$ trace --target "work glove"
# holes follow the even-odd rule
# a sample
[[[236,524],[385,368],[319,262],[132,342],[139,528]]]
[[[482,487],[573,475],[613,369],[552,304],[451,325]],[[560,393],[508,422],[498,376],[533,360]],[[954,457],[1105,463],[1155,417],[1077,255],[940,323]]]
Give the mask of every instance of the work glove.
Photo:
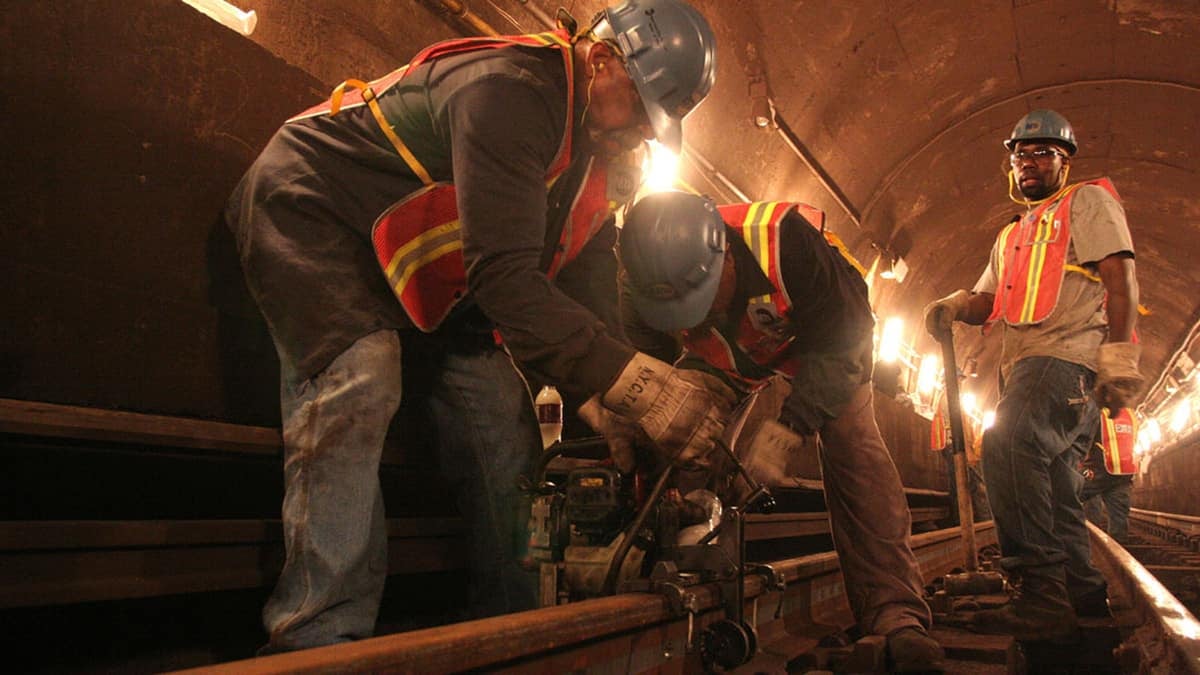
[[[928,333],[934,337],[939,339],[951,330],[953,322],[964,316],[968,312],[970,294],[964,290],[958,290],[953,293],[926,306],[924,313],[925,326]]]
[[[727,417],[735,400],[734,394],[719,378],[699,370],[679,369],[638,351],[613,384],[601,397],[601,401],[608,410],[633,420],[643,430],[659,451],[662,459],[682,465],[704,464],[721,434]]]
[[[577,411],[579,417],[606,440],[610,455],[619,470],[627,474],[632,472],[637,465],[635,447],[642,438],[646,444],[650,443],[641,428],[633,420],[615,413],[603,407],[598,396],[592,396]]]
[[[1128,407],[1135,397],[1139,394],[1144,383],[1144,379],[1138,368],[1141,348],[1139,344],[1128,342],[1107,342],[1101,344],[1098,351],[1098,371],[1094,389],[1094,397],[1101,406],[1113,410]]]
[[[776,485],[785,477],[788,461],[794,451],[798,450],[803,439],[790,429],[778,422],[785,402],[792,392],[790,382],[782,376],[776,375],[771,377],[759,391],[734,448],[736,455],[754,479],[766,485]]]

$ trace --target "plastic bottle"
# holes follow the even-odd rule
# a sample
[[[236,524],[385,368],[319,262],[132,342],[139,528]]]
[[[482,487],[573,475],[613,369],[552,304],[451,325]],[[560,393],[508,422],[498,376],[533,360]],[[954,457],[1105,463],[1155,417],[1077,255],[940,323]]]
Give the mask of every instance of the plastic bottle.
[[[563,424],[563,401],[561,395],[553,385],[545,385],[535,398],[535,405],[537,417],[540,426],[543,445],[544,449],[561,439]]]

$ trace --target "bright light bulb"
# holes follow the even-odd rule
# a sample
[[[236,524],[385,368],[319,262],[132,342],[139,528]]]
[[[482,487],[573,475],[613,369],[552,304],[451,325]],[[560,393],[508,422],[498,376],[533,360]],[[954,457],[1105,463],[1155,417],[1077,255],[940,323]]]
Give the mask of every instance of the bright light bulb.
[[[645,189],[650,192],[659,192],[673,189],[677,180],[679,165],[679,156],[658,142],[652,140],[648,141],[649,149],[643,165],[643,171],[645,178]]]
[[[928,354],[923,356],[918,369],[917,387],[919,392],[924,395],[928,395],[933,392],[937,385],[939,362],[938,357],[932,354]]]
[[[989,410],[984,413],[982,419],[982,428],[985,430],[990,428],[994,425],[995,421],[996,414],[994,410]]]
[[[1172,417],[1170,427],[1171,431],[1178,434],[1187,427],[1191,419],[1192,408],[1190,399],[1186,398],[1177,404]]]
[[[249,36],[253,31],[256,25],[257,17],[255,11],[244,11],[223,0],[183,0],[184,3],[189,5],[212,19],[245,36]]]
[[[970,392],[963,392],[960,397],[960,401],[963,412],[970,415],[976,411],[977,399],[974,393]]]
[[[1143,428],[1146,437],[1150,443],[1159,443],[1162,439],[1162,435],[1160,426],[1157,419],[1152,418],[1146,422]]]
[[[897,317],[891,317],[885,322],[882,334],[879,355],[879,360],[886,363],[890,363],[896,361],[900,354],[900,347],[902,338],[903,326],[903,321]]]

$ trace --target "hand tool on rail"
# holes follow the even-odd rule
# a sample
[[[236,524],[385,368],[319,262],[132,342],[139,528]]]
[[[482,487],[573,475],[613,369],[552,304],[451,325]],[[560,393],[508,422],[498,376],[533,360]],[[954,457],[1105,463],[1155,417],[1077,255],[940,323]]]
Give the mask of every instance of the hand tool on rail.
[[[947,593],[951,595],[979,594],[1000,591],[1003,587],[1003,579],[997,572],[980,572],[974,525],[974,516],[970,490],[967,464],[965,436],[958,383],[958,373],[952,331],[947,330],[939,338],[943,355],[945,390],[951,433],[953,461],[956,487],[955,491],[964,551],[964,574],[948,574],[944,580]]]
[[[723,451],[738,473],[746,482],[750,491],[740,504],[727,509],[719,526],[701,541],[702,545],[720,533],[720,547],[735,566],[735,573],[722,580],[721,585],[725,618],[710,625],[701,635],[701,655],[707,664],[715,664],[727,670],[746,663],[752,659],[757,650],[757,636],[755,628],[744,618],[744,588],[747,565],[745,551],[745,515],[751,511],[770,513],[777,504],[768,489],[753,478],[735,452],[746,422],[758,398],[758,392],[754,391],[745,399],[728,424],[722,438],[716,439],[715,445]]]

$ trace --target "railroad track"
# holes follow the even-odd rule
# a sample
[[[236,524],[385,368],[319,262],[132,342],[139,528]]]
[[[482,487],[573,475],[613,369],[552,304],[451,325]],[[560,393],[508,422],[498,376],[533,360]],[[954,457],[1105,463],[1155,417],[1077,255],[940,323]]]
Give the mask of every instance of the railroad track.
[[[629,593],[499,617],[391,635],[353,643],[207,667],[192,672],[254,674],[336,672],[398,672],[431,673],[474,671],[517,673],[573,672],[626,673],[653,671],[689,673],[705,671],[694,644],[702,629],[723,617],[718,589],[712,585],[689,587],[687,597],[672,600],[657,594]],[[805,672],[799,665],[829,646],[829,638],[853,629],[834,552],[775,561],[763,573],[746,577],[746,615],[759,634],[758,656],[735,672]],[[1140,563],[1098,529],[1091,527],[1096,562],[1109,581],[1114,617],[1091,628],[1107,634],[1115,644],[1105,666],[1094,672],[1139,672],[1200,674],[1200,624]],[[976,635],[935,625],[935,633],[948,649],[947,673],[1022,672],[1026,666],[1022,650],[1008,638]],[[959,529],[953,528],[914,536],[914,547],[927,582],[953,571],[963,559]],[[992,523],[977,524],[977,544],[982,547],[996,543]],[[1057,653],[1036,655],[1042,660],[1059,658],[1069,661],[1080,649],[1059,649]]]
[[[1200,517],[1166,513],[1131,508],[1129,541],[1125,542],[1125,548],[1177,598],[1194,615],[1200,613]]]

